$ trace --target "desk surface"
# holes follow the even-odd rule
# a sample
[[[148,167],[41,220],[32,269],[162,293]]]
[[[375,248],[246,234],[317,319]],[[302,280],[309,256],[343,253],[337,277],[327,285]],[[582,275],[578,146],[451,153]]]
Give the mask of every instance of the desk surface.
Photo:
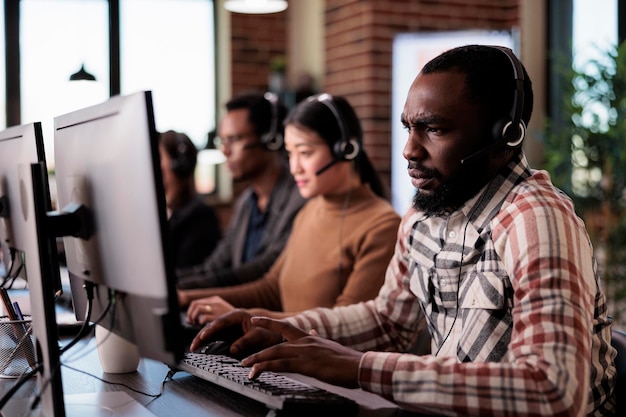
[[[107,374],[102,371],[98,357],[95,340],[92,339],[78,344],[64,354],[62,358],[62,379],[65,394],[77,394],[116,391],[124,391],[158,417],[175,416],[217,416],[221,417],[240,416],[267,416],[268,409],[256,402],[231,392],[183,372],[176,373],[171,380],[165,382],[162,395],[156,398],[141,394],[140,392],[156,395],[160,393],[169,370],[167,366],[159,362],[148,359],[141,359],[137,372],[126,374]],[[406,415],[391,403],[375,395],[359,390],[352,390],[331,386],[306,377],[294,376],[306,381],[354,399],[361,405],[359,416],[398,416]],[[36,381],[33,377],[16,393],[15,398],[27,398],[36,395]],[[12,380],[0,380],[0,396],[12,385]],[[111,383],[102,382],[101,378]]]

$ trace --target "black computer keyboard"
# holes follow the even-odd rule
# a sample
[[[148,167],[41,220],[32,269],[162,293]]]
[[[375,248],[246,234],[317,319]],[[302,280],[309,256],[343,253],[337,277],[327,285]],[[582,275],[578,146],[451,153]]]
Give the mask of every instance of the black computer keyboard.
[[[321,413],[330,413],[330,415],[354,416],[358,414],[359,406],[355,401],[278,373],[270,372],[264,372],[256,379],[252,380],[248,378],[250,368],[243,367],[239,361],[228,356],[196,353],[187,353],[179,364],[178,369],[260,402],[270,409],[277,410],[278,414],[301,415],[321,415]]]

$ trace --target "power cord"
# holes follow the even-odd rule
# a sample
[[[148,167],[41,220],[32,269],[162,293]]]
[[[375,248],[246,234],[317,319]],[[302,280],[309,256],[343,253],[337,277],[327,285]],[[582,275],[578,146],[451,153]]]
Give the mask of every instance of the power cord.
[[[155,399],[160,397],[164,392],[166,382],[170,381],[174,373],[171,369],[168,371],[161,384],[160,390],[158,394],[153,394],[138,390],[124,383],[110,381],[88,372],[63,363],[62,366],[64,367],[88,376],[107,384],[121,386],[136,393],[149,397],[151,397]]]
[[[166,382],[172,379],[175,372],[170,369],[163,380],[161,384],[160,392],[157,394],[148,393],[131,387],[124,383],[110,381],[80,369],[76,368],[65,363],[61,363],[61,366],[91,377],[107,384],[113,385],[122,386],[136,393],[150,397],[154,399],[159,398],[164,392]],[[110,317],[112,325],[115,321],[115,307],[116,303],[115,301],[117,296],[115,291],[111,290],[109,293],[109,303],[101,315],[89,328],[92,328],[106,318],[107,315],[110,309],[111,311]],[[106,338],[100,342],[105,343]],[[105,337],[109,338],[110,334]],[[67,351],[66,347],[63,351]]]
[[[31,403],[31,409],[34,409],[40,403],[42,394],[51,382],[56,373],[60,371],[60,367],[62,364],[60,360],[61,355],[81,340],[90,332],[94,325],[95,324],[90,324],[93,307],[93,303],[95,284],[91,282],[87,281],[84,286],[87,297],[87,308],[83,324],[77,335],[66,345],[59,349],[59,364],[52,369],[50,377],[48,378],[42,383],[40,391],[33,399]],[[108,312],[112,304],[111,297],[109,297],[109,301],[107,305],[98,320],[98,322],[104,318]]]
[[[0,285],[2,287],[10,289],[14,285],[15,281],[24,267],[25,261],[24,257],[20,255],[20,261],[16,271],[14,273],[13,270],[17,262],[16,260],[18,253],[20,253],[17,249],[10,247],[10,263],[6,275]]]
[[[109,301],[103,312],[93,324],[90,324],[91,316],[93,309],[93,298],[95,286],[92,282],[87,282],[84,287],[87,294],[87,309],[84,322],[77,335],[66,345],[60,348],[59,355],[60,356],[74,346],[92,330],[96,324],[105,319],[113,306],[111,318],[114,322],[115,304],[115,300],[116,296],[114,291],[109,292]],[[172,379],[175,371],[171,370],[167,373],[161,385],[160,393],[154,394],[141,391],[131,387],[126,384],[106,380],[90,373],[60,362],[59,366],[55,366],[51,371],[51,375],[41,386],[40,392],[32,399],[30,409],[36,408],[41,400],[42,394],[50,383],[54,374],[60,370],[60,366],[63,366],[74,371],[90,376],[107,384],[122,386],[130,390],[139,394],[151,397],[155,399],[159,397],[163,394],[166,382]],[[38,363],[27,373],[23,374],[9,390],[4,395],[0,400],[0,411],[25,382],[44,369],[43,363]]]
[[[43,370],[43,364],[39,363],[32,368],[29,372],[22,375],[15,383],[4,395],[0,400],[0,411],[25,382],[39,372]]]
[[[90,322],[93,306],[94,291],[95,285],[91,282],[87,281],[84,286],[87,297],[87,307],[85,317],[83,323],[76,336],[66,345],[60,349],[60,354],[62,354],[73,346],[86,335],[91,328]],[[108,310],[108,305],[105,311]]]

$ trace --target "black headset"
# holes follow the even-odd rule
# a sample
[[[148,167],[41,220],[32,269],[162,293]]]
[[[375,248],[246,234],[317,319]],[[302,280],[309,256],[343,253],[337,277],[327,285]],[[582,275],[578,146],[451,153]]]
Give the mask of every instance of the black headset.
[[[510,49],[502,46],[490,46],[493,48],[502,51],[508,58],[512,66],[515,84],[515,87],[512,105],[508,117],[504,117],[495,122],[492,130],[493,138],[496,143],[504,143],[505,149],[513,149],[517,148],[521,145],[526,133],[526,127],[525,123],[522,119],[522,114],[524,106],[524,73],[522,65],[520,61]]]
[[[195,169],[195,165],[189,156],[188,151],[189,150],[188,145],[181,134],[177,132],[173,132],[177,143],[175,149],[176,151],[171,160],[171,169],[179,178],[186,178],[192,175]]]
[[[325,105],[331,112],[336,120],[340,130],[340,136],[339,140],[335,142],[332,148],[333,153],[336,159],[340,161],[350,161],[355,159],[361,152],[361,146],[359,138],[349,136],[340,112],[334,103],[332,94],[323,93],[312,97],[308,100],[315,100]]]
[[[271,122],[269,131],[261,135],[261,142],[268,150],[275,151],[283,147],[284,142],[282,133],[279,132],[279,117],[278,96],[271,92],[266,92],[264,95],[264,99],[270,103],[271,109]]]

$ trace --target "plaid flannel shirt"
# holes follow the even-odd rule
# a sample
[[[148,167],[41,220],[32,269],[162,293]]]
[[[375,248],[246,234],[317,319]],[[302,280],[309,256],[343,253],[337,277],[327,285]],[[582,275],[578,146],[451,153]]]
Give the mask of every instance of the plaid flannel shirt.
[[[407,409],[444,415],[589,416],[613,415],[614,399],[612,392],[615,378],[614,349],[610,346],[611,326],[592,248],[583,223],[575,214],[571,200],[552,185],[547,172],[530,170],[524,155],[520,156],[461,208],[447,217],[430,217],[411,209],[405,215],[399,229],[395,253],[387,270],[385,284],[375,300],[346,307],[310,310],[287,320],[304,329],[314,328],[322,335],[365,352],[360,363],[359,384],[363,389],[382,395]],[[418,356],[405,353],[423,326],[429,327],[432,355]]]

